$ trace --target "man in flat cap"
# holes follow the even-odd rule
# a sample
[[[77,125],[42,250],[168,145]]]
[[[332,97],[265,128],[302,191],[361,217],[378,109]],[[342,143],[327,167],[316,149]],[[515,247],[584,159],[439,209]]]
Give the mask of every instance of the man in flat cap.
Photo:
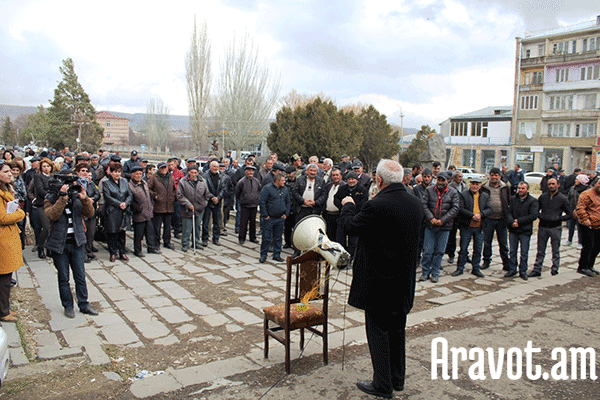
[[[123,165],[123,177],[127,179],[131,179],[131,172],[134,166],[140,166],[140,161],[138,156],[138,152],[136,150],[132,150],[130,154],[130,159],[126,161]]]

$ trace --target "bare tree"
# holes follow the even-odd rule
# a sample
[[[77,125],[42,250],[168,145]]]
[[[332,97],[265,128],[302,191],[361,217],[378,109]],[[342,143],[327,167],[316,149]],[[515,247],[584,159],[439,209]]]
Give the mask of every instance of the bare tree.
[[[169,141],[170,122],[169,119],[169,109],[159,97],[155,99],[151,99],[147,104],[147,108],[146,115],[144,119],[144,127],[151,146],[162,148],[167,146]]]
[[[187,87],[191,135],[193,141],[202,152],[208,151],[208,141],[205,120],[210,99],[211,82],[212,78],[211,73],[211,50],[210,41],[208,36],[207,24],[205,20],[198,29],[195,15],[194,17],[194,26],[192,35],[190,48],[185,57]]]
[[[269,118],[273,112],[278,96],[281,84],[280,76],[273,74],[267,63],[260,63],[258,55],[258,47],[247,33],[237,41],[235,35],[227,48],[221,64],[217,113],[225,131],[225,142],[229,149],[238,151],[238,154],[247,147],[262,143],[266,138],[269,127]]]
[[[313,95],[297,93],[296,89],[292,89],[292,91],[286,95],[280,98],[279,103],[279,108],[288,107],[294,111],[297,107],[304,106],[310,103],[319,98],[326,103],[332,101],[335,105],[335,102],[330,96],[326,95],[322,92]]]

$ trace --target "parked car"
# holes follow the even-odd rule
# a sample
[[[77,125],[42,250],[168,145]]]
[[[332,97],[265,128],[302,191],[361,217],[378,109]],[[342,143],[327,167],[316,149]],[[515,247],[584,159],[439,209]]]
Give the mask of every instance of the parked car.
[[[0,326],[0,382],[0,387],[5,379],[8,370],[9,364],[8,338],[6,333],[4,329]]]
[[[542,179],[546,174],[539,172],[529,172],[524,174],[524,180],[529,184],[537,184],[539,185]]]
[[[473,178],[477,178],[483,181],[487,179],[487,175],[485,174],[478,173],[475,169],[467,167],[457,167],[456,170],[462,172],[464,181],[467,181]]]

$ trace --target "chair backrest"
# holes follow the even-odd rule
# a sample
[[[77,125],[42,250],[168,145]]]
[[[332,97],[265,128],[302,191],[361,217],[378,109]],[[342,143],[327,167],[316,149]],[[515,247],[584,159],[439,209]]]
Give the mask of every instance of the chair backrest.
[[[309,251],[296,258],[288,257],[287,262],[286,303],[290,304],[299,303],[306,294],[314,289],[319,285],[318,290],[319,295],[318,299],[322,299],[326,308],[329,286],[329,274],[330,266],[326,263],[321,255],[313,251]]]

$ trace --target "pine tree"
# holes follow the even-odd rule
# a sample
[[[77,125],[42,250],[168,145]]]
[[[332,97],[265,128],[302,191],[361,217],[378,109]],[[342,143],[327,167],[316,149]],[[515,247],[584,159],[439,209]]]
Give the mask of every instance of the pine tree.
[[[51,102],[48,115],[51,125],[51,133],[48,139],[49,144],[54,147],[70,146],[78,149],[94,151],[101,145],[103,129],[97,122],[95,110],[87,94],[79,82],[74,70],[74,65],[72,59],[68,58],[64,60],[60,70],[62,78],[54,92],[54,98]],[[78,138],[82,140],[78,143]]]
[[[419,156],[427,149],[427,142],[430,136],[435,135],[435,130],[431,129],[428,125],[423,125],[417,133],[415,138],[411,143],[407,149],[407,150],[400,154],[399,160],[402,165],[406,167],[410,167],[419,161]]]
[[[17,144],[16,141],[16,130],[13,125],[10,119],[11,118],[7,116],[4,120],[4,122],[2,126],[1,138],[4,144],[7,145],[13,145]]]
[[[370,106],[362,109],[359,115],[363,130],[363,141],[359,153],[359,157],[366,166],[368,171],[375,167],[378,161],[383,158],[390,158],[398,153],[399,149],[399,131],[394,132],[388,123],[385,115],[379,113],[372,104]]]

